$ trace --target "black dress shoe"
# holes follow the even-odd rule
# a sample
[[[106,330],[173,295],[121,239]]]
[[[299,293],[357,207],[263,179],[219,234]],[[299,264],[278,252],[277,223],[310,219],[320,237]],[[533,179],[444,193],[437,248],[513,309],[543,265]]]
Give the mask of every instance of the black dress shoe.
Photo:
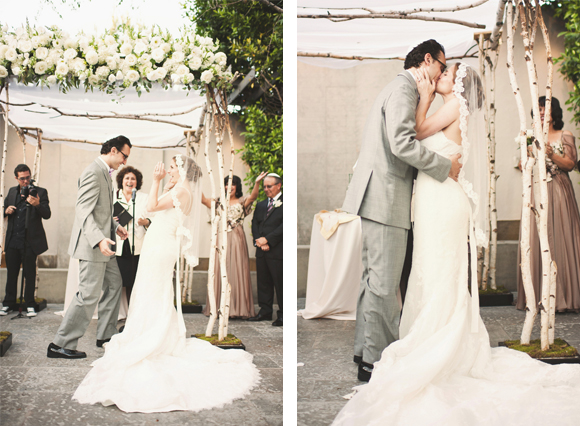
[[[272,320],[272,314],[259,314],[255,316],[248,318],[247,321],[257,321]]]
[[[86,353],[81,351],[73,350],[62,348],[58,346],[53,343],[50,343],[47,350],[47,357],[51,358],[55,358],[74,359],[86,358]]]
[[[362,356],[354,355],[353,360],[354,363],[359,364],[362,362]]]
[[[372,374],[373,368],[373,364],[370,364],[363,361],[361,361],[358,368],[358,380],[361,381],[365,382],[369,382],[370,379]]]
[[[272,324],[272,326],[283,326],[283,319],[281,318],[277,318]]]
[[[104,344],[110,341],[111,339],[109,338],[107,339],[101,340],[97,339],[96,344],[97,347],[102,348]]]

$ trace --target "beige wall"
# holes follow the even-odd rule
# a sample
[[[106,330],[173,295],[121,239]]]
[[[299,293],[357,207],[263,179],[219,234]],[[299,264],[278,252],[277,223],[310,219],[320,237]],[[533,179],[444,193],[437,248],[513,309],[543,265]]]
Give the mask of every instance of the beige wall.
[[[331,210],[341,207],[352,170],[357,158],[364,126],[369,110],[377,94],[404,68],[401,61],[363,64],[347,69],[333,69],[311,66],[298,61],[298,110],[297,114],[298,130],[297,152],[298,158],[298,245],[309,245],[313,215],[321,209]],[[514,96],[510,85],[506,62],[506,46],[504,35],[496,78],[496,104],[498,109],[496,122],[497,154],[497,204],[499,220],[519,220],[521,208],[521,174],[513,166],[514,157],[520,155],[514,140],[519,130],[519,120]],[[553,85],[553,95],[559,99],[564,111],[565,128],[580,137],[580,131],[572,123],[572,113],[567,111],[565,103],[572,86],[570,82],[564,81],[556,64]],[[531,100],[521,38],[518,34],[515,45],[516,70],[526,110],[531,111]],[[535,54],[539,80],[540,95],[545,95],[546,67],[546,57],[540,33],[535,44]],[[563,51],[563,40],[556,35],[565,29],[557,26],[553,19],[546,17],[551,36],[553,56],[557,58]],[[576,194],[576,199],[580,204],[580,174],[572,171],[570,175]],[[471,60],[469,64],[478,67],[478,61]],[[442,104],[439,99],[432,107],[437,108]],[[531,127],[531,117],[527,113],[528,127]]]
[[[98,151],[79,148],[79,145],[56,144],[44,142],[42,152],[41,174],[38,185],[47,189],[49,195],[52,217],[44,222],[49,248],[45,255],[56,256],[56,267],[67,268],[69,260],[67,252],[71,231],[77,192],[77,181],[84,168],[98,156]],[[142,191],[149,191],[153,168],[158,161],[164,161],[167,167],[172,157],[179,152],[175,150],[159,150],[133,148],[128,163],[140,170],[144,176]],[[9,188],[16,185],[13,175],[14,166],[24,161],[22,145],[15,131],[11,127],[9,131],[4,194],[8,192]],[[200,257],[208,257],[210,236],[209,215],[207,208],[202,207],[202,225],[200,252]],[[202,184],[204,192],[208,197],[211,193],[211,186],[206,171],[206,166],[203,154],[204,144],[197,159],[204,173]],[[233,120],[235,150],[242,148],[244,143],[239,133],[243,130],[238,122]],[[248,168],[236,154],[234,171],[243,181]],[[26,145],[26,163],[32,168],[35,150],[34,146]],[[251,216],[245,219],[244,227],[247,240],[251,241]],[[4,123],[0,117],[0,144],[3,148],[4,132]],[[226,143],[225,164],[229,166],[230,157],[229,144]],[[217,178],[217,157],[213,156],[212,166]],[[255,249],[249,244],[249,255],[254,258]],[[244,188],[244,195],[252,189]],[[215,144],[210,145],[215,151]]]

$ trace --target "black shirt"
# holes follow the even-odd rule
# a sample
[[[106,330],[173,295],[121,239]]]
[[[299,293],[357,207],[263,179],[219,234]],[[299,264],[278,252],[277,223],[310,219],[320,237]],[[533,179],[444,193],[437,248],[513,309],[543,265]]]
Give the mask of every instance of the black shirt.
[[[12,237],[10,241],[10,248],[20,249],[24,249],[25,237],[25,230],[26,212],[27,204],[25,199],[20,196],[20,187],[19,189],[19,194],[16,205],[16,209],[14,213],[12,213],[16,215],[14,222],[14,227],[12,230]]]

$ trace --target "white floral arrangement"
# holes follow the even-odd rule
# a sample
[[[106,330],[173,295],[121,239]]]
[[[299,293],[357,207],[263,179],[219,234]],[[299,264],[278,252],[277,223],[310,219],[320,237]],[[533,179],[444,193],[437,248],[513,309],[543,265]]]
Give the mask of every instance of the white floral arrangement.
[[[556,164],[546,155],[547,180],[548,182],[552,180],[552,175],[559,174],[560,170]],[[550,144],[552,147],[554,153],[560,156],[564,156],[564,147],[560,139],[559,141],[551,143]]]
[[[277,200],[277,201],[273,203],[273,207],[276,208],[280,207],[281,205],[282,207],[282,202],[281,200]]]
[[[24,26],[12,31],[6,26],[0,27],[0,85],[11,76],[16,77],[20,82],[44,86],[58,85],[63,92],[72,87],[84,86],[87,91],[97,89],[112,93],[133,86],[140,95],[143,89],[148,91],[155,82],[166,88],[175,85],[183,85],[186,90],[199,90],[208,85],[223,86],[233,78],[224,52],[217,52],[218,46],[211,38],[197,35],[183,28],[178,38],[173,38],[169,32],[163,32],[159,26],[149,28],[142,25],[132,26],[128,18],[119,23],[113,20],[112,27],[99,36],[88,36],[82,32],[74,38],[56,27],[51,28]]]
[[[525,134],[527,147],[528,146],[532,145],[533,141],[535,140],[534,135],[534,133],[533,129],[527,129]],[[519,135],[515,137],[515,142],[519,149],[520,145],[520,137]]]

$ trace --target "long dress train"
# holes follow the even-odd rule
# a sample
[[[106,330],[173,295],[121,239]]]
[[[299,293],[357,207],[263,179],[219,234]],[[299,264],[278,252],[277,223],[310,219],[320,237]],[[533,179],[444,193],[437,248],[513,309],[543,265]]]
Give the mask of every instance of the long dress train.
[[[580,425],[580,367],[571,365],[551,366],[532,359],[528,355],[505,348],[490,348],[489,337],[481,318],[477,318],[477,331],[471,331],[472,314],[471,299],[468,289],[468,238],[470,207],[467,197],[458,183],[450,179],[441,184],[420,171],[416,182],[413,264],[400,326],[400,340],[388,346],[375,366],[370,382],[362,386],[335,419],[334,425],[443,425],[447,426],[484,425],[538,425],[543,424]],[[461,151],[461,147],[446,138],[441,131],[421,142],[426,147],[447,157]]]
[[[178,209],[172,208],[158,213],[146,235],[129,308],[128,316],[124,331],[113,336],[110,342],[105,345],[105,355],[93,363],[93,368],[87,375],[72,397],[82,403],[114,405],[125,412],[164,412],[176,410],[196,411],[221,406],[247,394],[259,382],[259,373],[252,361],[252,355],[242,350],[222,350],[202,340],[185,337],[185,326],[181,312],[176,311],[174,304],[173,271],[179,250],[179,242],[176,231],[179,224]],[[176,205],[175,189],[171,193]]]

